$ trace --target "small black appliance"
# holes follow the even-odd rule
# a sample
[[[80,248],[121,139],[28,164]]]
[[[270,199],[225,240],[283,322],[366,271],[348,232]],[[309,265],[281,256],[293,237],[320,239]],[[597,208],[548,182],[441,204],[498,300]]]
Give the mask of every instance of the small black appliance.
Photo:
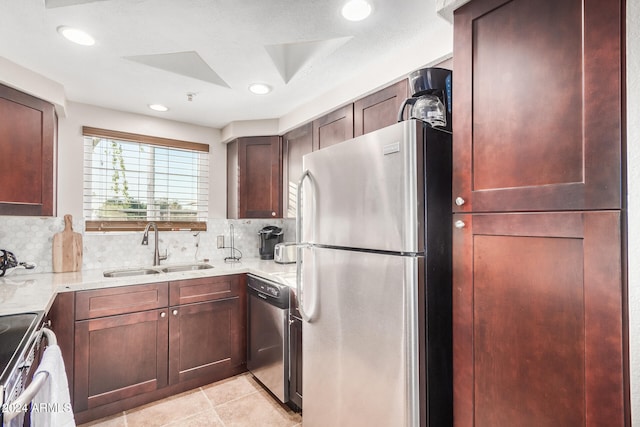
[[[450,131],[452,130],[452,123],[451,119],[452,107],[452,71],[447,69],[434,67],[432,68],[426,68],[417,70],[409,74],[408,79],[409,86],[413,95],[404,101],[398,113],[398,121],[404,121],[405,109],[409,106],[407,118],[421,120],[431,126]]]
[[[283,232],[282,228],[275,226],[270,225],[266,226],[259,231],[260,244],[259,253],[261,259],[266,260],[274,260],[274,255],[275,245],[283,241]]]

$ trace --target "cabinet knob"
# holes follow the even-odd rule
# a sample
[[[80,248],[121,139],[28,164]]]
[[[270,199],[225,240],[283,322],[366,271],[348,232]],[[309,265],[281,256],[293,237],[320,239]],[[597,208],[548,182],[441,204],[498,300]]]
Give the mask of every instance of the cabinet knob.
[[[271,216],[272,215],[274,218],[276,216],[276,212],[272,212]]]
[[[177,316],[178,312],[178,310],[176,309],[172,311],[172,314],[175,316]]]
[[[454,225],[457,229],[461,229],[465,227],[465,222],[461,220],[457,220],[454,224]]]
[[[161,312],[160,316],[161,318],[165,318],[166,317],[166,313],[165,312]]]
[[[461,197],[457,197],[455,200],[455,204],[458,206],[460,206],[464,205],[466,201]]]

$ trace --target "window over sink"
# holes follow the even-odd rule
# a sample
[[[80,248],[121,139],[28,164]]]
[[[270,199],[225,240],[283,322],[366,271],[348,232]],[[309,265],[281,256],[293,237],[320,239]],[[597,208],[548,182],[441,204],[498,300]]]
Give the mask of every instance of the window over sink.
[[[88,127],[83,127],[84,145],[84,182],[83,207],[87,231],[141,231],[148,222],[155,221],[160,230],[206,230],[206,222],[208,214],[209,146],[205,144]]]

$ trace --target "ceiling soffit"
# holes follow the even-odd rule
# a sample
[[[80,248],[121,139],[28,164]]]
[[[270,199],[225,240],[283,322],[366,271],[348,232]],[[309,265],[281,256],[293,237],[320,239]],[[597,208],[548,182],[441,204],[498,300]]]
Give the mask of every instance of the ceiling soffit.
[[[313,62],[325,58],[349,41],[353,37],[342,37],[331,39],[303,42],[268,45],[264,47],[282,78],[286,84],[299,72]]]
[[[125,59],[174,73],[229,88],[229,86],[200,56],[196,51],[182,52],[124,57]]]
[[[44,0],[45,6],[47,9],[52,8],[62,7],[90,3],[100,1],[106,1],[104,0]]]

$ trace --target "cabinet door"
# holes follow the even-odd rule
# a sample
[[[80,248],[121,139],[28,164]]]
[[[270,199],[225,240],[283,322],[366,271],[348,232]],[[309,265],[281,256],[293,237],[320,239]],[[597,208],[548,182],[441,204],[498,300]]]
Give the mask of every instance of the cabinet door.
[[[578,0],[559,2],[552,0],[474,0],[456,11],[454,41],[455,60],[454,93],[454,158],[453,199],[462,198],[465,204],[454,209],[467,212],[582,210],[621,209],[622,132],[621,128],[623,79],[621,34],[623,25],[621,1]]]
[[[168,341],[168,322],[167,309],[161,309],[107,317],[76,322],[75,333],[75,358],[74,411],[79,412],[134,396],[150,392],[165,386],[167,381]]]
[[[623,305],[620,212],[566,212],[562,213],[453,215],[458,227],[453,234],[454,257],[453,272],[454,412],[455,427],[528,426],[625,426],[625,405],[623,355]]]
[[[302,173],[302,157],[313,151],[313,128],[311,122],[285,134],[282,139],[283,145],[283,213],[285,218],[296,218],[296,213],[297,189],[298,181]]]
[[[169,383],[173,384],[196,378],[208,379],[205,383],[232,376],[246,369],[246,352],[245,321],[246,311],[244,307],[245,299],[238,297],[229,299],[170,307],[171,315],[169,330]]]
[[[0,156],[5,166],[0,169],[0,215],[18,215],[51,216],[55,214],[54,186],[55,180],[54,154],[57,122],[53,105],[39,99],[0,84]]]
[[[289,355],[290,359],[289,364],[290,369],[289,378],[289,393],[290,399],[298,408],[302,408],[302,374],[303,370],[302,349],[302,320],[296,317],[290,316],[289,337]]]
[[[398,113],[402,103],[409,95],[407,81],[408,80],[404,79],[396,83],[354,102],[354,136],[359,136],[382,128],[397,123]]]
[[[353,125],[353,104],[349,104],[313,121],[313,140],[314,150],[321,149],[347,140],[353,138],[354,134]]]
[[[56,295],[53,303],[46,316],[46,320],[49,326],[54,332],[57,338],[57,343],[61,351],[70,391],[71,401],[73,403],[74,363],[75,331],[75,292],[61,292]]]
[[[238,168],[239,178],[238,193],[238,218],[272,218],[281,217],[281,173],[280,138],[276,135],[266,137],[254,137],[240,138],[238,148]]]

